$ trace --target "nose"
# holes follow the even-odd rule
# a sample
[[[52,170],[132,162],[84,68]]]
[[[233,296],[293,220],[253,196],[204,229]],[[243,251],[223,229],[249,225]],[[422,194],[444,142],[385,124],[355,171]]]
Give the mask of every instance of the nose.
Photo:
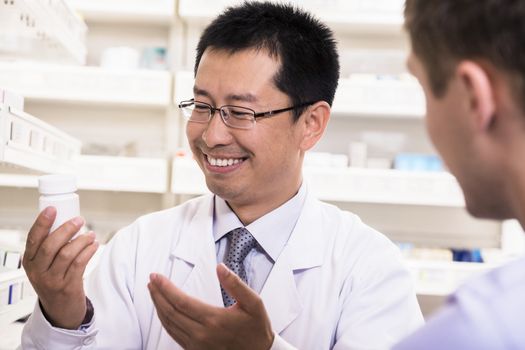
[[[220,111],[215,111],[207,125],[206,129],[203,131],[202,138],[206,144],[210,148],[222,145],[229,145],[232,141],[231,128],[228,127],[224,122],[220,114]]]

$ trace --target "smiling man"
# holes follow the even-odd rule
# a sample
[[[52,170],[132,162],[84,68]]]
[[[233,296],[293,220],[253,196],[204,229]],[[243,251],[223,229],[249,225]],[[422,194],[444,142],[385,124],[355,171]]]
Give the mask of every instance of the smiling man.
[[[41,299],[24,331],[24,348],[59,349],[74,344],[76,348],[139,349],[385,349],[422,323],[411,276],[403,266],[399,251],[387,238],[361,222],[357,216],[316,200],[301,177],[304,153],[313,147],[325,132],[339,76],[338,54],[331,31],[307,13],[288,5],[265,3],[246,3],[229,9],[210,24],[201,36],[197,49],[194,94],[179,105],[187,121],[188,141],[212,194],[197,198],[174,208],[144,216],[117,234],[105,251],[97,268],[92,274],[85,295],[81,282],[81,273],[94,248],[92,238],[86,237],[67,243],[78,227],[72,221],[47,236],[54,214],[52,209],[43,211],[29,235],[24,266]]]

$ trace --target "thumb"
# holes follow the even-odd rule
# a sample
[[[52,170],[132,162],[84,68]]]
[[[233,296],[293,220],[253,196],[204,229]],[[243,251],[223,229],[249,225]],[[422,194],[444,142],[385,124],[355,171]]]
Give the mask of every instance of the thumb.
[[[255,292],[234,273],[230,270],[222,263],[217,265],[217,273],[219,281],[222,286],[227,293],[236,300],[239,306],[246,311],[255,311],[255,309],[259,307],[262,302],[258,294]]]

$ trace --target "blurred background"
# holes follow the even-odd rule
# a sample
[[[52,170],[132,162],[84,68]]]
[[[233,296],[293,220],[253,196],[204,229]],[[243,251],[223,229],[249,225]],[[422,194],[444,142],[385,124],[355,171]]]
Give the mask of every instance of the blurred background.
[[[180,101],[192,97],[194,54],[199,35],[207,24],[226,7],[239,2],[230,0],[1,0],[0,8],[0,350],[18,347],[23,318],[32,311],[35,297],[20,265],[26,235],[38,212],[38,175],[52,173],[72,173],[76,175],[81,209],[88,228],[96,231],[100,242],[107,243],[116,231],[146,213],[170,207],[207,191],[202,175],[191,156],[184,133],[185,125],[177,107]],[[523,254],[525,245],[522,228],[514,221],[503,222],[473,219],[467,214],[460,189],[435,152],[426,134],[424,123],[425,104],[423,93],[415,80],[406,72],[405,61],[410,47],[402,26],[403,0],[296,0],[295,4],[309,10],[334,30],[338,42],[342,67],[341,78],[328,129],[322,141],[306,156],[304,176],[318,197],[358,214],[367,223],[385,234],[399,246],[414,277],[420,304],[427,318],[463,280]]]

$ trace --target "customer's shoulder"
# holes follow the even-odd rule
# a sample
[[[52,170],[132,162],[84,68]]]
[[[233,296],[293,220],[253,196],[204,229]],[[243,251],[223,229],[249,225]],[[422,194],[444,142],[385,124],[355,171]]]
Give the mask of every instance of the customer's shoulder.
[[[471,279],[461,286],[456,293],[457,298],[464,296],[472,300],[474,298],[486,300],[492,300],[492,303],[502,299],[523,299],[523,304],[525,307],[525,299],[522,297],[525,293],[525,258],[519,258],[508,263],[494,268],[487,272]]]

